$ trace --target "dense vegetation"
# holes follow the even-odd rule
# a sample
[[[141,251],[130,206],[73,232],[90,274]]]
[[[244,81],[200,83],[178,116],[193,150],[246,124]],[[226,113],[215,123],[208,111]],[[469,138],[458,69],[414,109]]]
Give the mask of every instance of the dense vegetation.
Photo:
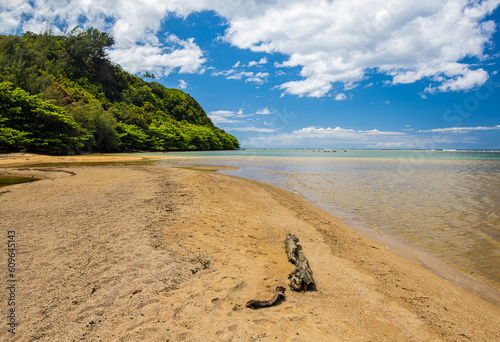
[[[156,82],[147,82],[125,71],[107,58],[107,51],[115,42],[107,33],[91,28],[86,31],[76,29],[64,36],[53,35],[49,32],[42,34],[26,33],[22,36],[0,36],[0,150],[14,151],[21,150],[51,153],[71,153],[146,150],[153,151],[234,149],[240,147],[235,137],[215,127],[197,101],[181,90],[167,88]],[[155,75],[145,74],[150,78]]]

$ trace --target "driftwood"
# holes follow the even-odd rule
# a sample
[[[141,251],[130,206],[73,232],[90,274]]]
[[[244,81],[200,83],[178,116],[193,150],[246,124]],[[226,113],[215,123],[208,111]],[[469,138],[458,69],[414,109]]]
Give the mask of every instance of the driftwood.
[[[309,266],[307,259],[302,251],[302,246],[298,245],[299,240],[296,236],[292,234],[287,234],[285,242],[285,248],[289,261],[293,263],[296,267],[296,269],[288,275],[290,289],[294,291],[307,291],[311,287],[316,286],[312,275],[313,273]]]
[[[275,305],[279,303],[283,300],[285,299],[285,288],[281,286],[277,286],[279,287],[276,287],[276,291],[272,299],[267,301],[253,300],[248,301],[245,305],[246,307],[254,309],[269,307]]]

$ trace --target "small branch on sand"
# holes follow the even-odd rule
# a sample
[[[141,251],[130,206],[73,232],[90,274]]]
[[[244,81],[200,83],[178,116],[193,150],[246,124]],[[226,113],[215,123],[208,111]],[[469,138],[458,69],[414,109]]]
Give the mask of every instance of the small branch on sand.
[[[285,298],[285,288],[281,286],[277,286],[279,287],[276,287],[276,291],[272,299],[267,301],[253,300],[248,301],[245,305],[246,307],[254,309],[268,307],[281,303]]]
[[[289,261],[296,265],[296,269],[288,275],[290,289],[294,291],[307,291],[309,287],[315,286],[315,282],[312,276],[313,273],[309,266],[307,259],[302,251],[302,246],[298,245],[299,239],[295,235],[291,234],[287,234],[285,242],[285,248]]]
[[[307,259],[302,251],[302,247],[297,244],[299,240],[294,234],[287,234],[285,242],[285,248],[289,261],[296,265],[296,269],[288,276],[290,288],[294,291],[306,291],[311,287],[315,287],[315,283],[312,276],[312,271],[309,266]],[[285,287],[278,286],[272,299],[267,301],[253,300],[248,301],[245,305],[247,307],[253,309],[268,307],[278,304],[285,299]]]

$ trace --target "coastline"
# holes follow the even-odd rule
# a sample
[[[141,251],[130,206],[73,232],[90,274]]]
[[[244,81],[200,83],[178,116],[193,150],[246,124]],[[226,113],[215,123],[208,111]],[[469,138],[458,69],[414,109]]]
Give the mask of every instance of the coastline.
[[[10,186],[0,197],[2,203],[1,214],[7,227],[16,231],[20,251],[18,277],[23,281],[17,293],[18,315],[17,340],[54,340],[67,339],[132,341],[146,339],[155,341],[250,340],[268,338],[286,341],[400,340],[419,341],[500,340],[500,306],[453,285],[415,263],[389,250],[383,245],[358,234],[334,217],[286,190],[255,181],[204,171],[136,165],[124,166],[75,166],[30,168],[26,163],[61,162],[67,158],[18,155],[15,160],[0,159],[0,168],[24,160],[25,166],[0,170],[4,172],[37,176],[41,181]],[[303,293],[289,292],[287,277],[294,267],[287,261],[282,242],[288,232],[299,237],[316,279],[318,291]],[[276,286],[287,286],[286,299],[281,305],[254,311],[243,306],[249,299],[268,299]],[[102,156],[97,162],[115,162],[121,159]],[[74,163],[99,157],[83,157],[70,157]],[[128,156],[124,162],[131,163],[144,159]],[[7,327],[3,324],[0,330],[8,342]],[[0,262],[7,264],[4,252]]]
[[[339,210],[317,206],[330,213],[335,217],[340,219],[348,227],[358,233],[370,239],[380,243],[390,250],[413,262],[418,264],[447,281],[458,287],[474,293],[486,300],[494,303],[500,306],[500,296],[499,285],[491,280],[474,274],[466,273],[466,269],[461,271],[437,257],[436,255],[415,246],[407,243],[393,236],[383,233],[376,228],[368,225],[358,218]]]

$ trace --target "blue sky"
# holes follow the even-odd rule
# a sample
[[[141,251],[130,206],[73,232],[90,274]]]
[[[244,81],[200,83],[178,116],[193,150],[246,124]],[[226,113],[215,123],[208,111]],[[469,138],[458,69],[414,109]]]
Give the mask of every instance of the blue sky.
[[[14,0],[0,2],[0,33],[44,32],[49,27],[57,34],[78,25],[84,28],[92,26],[113,34],[116,43],[109,57],[131,73],[139,75],[147,71],[159,76],[157,81],[168,87],[181,88],[196,98],[217,126],[236,136],[243,147],[382,148],[437,148],[500,149],[500,76],[498,72],[500,36],[500,0],[469,1],[465,0],[422,1],[352,0],[287,0],[248,1],[210,0],[78,0]]]

